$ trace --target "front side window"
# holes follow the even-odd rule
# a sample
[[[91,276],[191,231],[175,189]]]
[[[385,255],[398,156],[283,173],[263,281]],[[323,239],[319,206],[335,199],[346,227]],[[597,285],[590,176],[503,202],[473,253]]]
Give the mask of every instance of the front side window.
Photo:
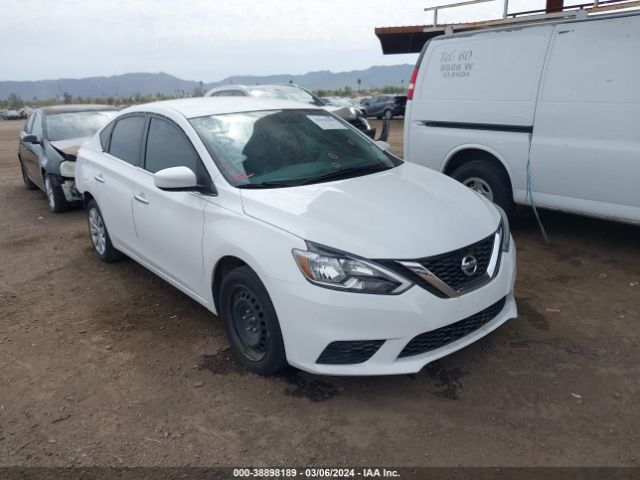
[[[33,123],[36,116],[36,115],[31,114],[33,115],[30,115],[26,122],[23,130],[26,134],[30,134],[32,129]]]
[[[146,119],[144,116],[137,115],[135,116],[129,116],[119,119],[113,128],[109,145],[109,153],[118,158],[133,165],[139,165],[140,150]]]
[[[152,117],[150,123],[146,146],[145,163],[145,169],[152,173],[168,168],[180,166],[184,166],[189,168],[200,177],[202,174],[200,164],[200,160],[194,148],[191,143],[180,130],[169,122],[158,118]]]
[[[39,111],[35,116],[32,126],[32,129],[31,134],[35,135],[38,140],[42,140],[42,116]]]
[[[109,111],[92,111],[90,112],[76,112],[60,113],[48,115],[46,119],[47,127],[47,136],[49,140],[54,141],[92,136],[114,116],[115,112]]]
[[[300,110],[273,110],[215,115],[195,118],[190,120],[225,177],[232,185],[243,188],[273,188],[294,186],[368,174],[392,168],[403,162],[383,151],[372,142],[365,138],[346,123],[325,111],[304,109]]]

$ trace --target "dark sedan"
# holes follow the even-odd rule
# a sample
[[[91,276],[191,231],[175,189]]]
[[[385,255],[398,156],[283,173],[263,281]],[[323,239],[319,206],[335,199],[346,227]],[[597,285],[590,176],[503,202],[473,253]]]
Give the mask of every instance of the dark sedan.
[[[378,95],[365,102],[364,105],[367,117],[373,117],[391,119],[395,116],[404,116],[406,107],[407,97],[406,95]]]
[[[52,211],[57,213],[69,210],[75,202],[82,199],[75,188],[75,160],[79,147],[111,119],[118,109],[102,105],[65,105],[36,109],[29,117],[19,137],[19,159],[25,186],[30,190],[40,188],[46,193],[49,205]]]

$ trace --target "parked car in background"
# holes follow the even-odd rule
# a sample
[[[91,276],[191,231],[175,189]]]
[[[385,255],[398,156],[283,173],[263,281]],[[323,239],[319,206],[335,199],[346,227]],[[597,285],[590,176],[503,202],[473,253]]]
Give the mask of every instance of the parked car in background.
[[[355,108],[351,105],[345,106],[339,106],[327,105],[319,98],[312,93],[305,89],[295,85],[258,85],[254,86],[236,85],[226,85],[209,90],[204,96],[209,97],[240,96],[249,96],[259,98],[268,98],[294,101],[322,107],[350,123],[356,128],[374,139],[376,130],[370,126],[370,124],[362,114],[359,108]]]
[[[351,107],[356,109],[359,111],[361,116],[365,116],[365,108],[360,104],[352,99],[343,97],[321,97],[321,99],[325,105],[328,105],[336,107]]]
[[[640,175],[640,92],[637,80],[640,76],[640,13],[636,11],[510,27],[481,30],[437,37],[425,45],[412,76],[404,135],[405,159],[449,175],[510,211],[514,202],[640,224],[640,196],[638,186]],[[588,43],[588,55],[583,54]]]
[[[22,118],[20,114],[17,110],[12,109],[8,109],[3,117],[7,120],[18,120]]]
[[[46,193],[50,209],[57,213],[69,210],[75,201],[82,200],[75,187],[74,176],[76,154],[81,144],[92,136],[112,118],[117,109],[102,105],[64,105],[37,109],[33,111],[19,136],[19,148],[18,156],[25,186],[30,190],[40,188]]]
[[[371,117],[391,119],[395,116],[404,116],[407,99],[407,95],[377,95],[368,100],[363,103],[367,117]]]
[[[444,175],[399,159],[320,107],[278,100],[237,97],[175,100],[136,106],[123,111],[79,150],[75,180],[86,204],[91,242],[98,257],[108,263],[125,253],[218,315],[223,321],[233,354],[247,369],[260,374],[271,374],[290,364],[310,372],[335,375],[373,375],[417,372],[426,364],[470,344],[517,315],[513,291],[515,276],[515,250],[506,217],[489,201]]]

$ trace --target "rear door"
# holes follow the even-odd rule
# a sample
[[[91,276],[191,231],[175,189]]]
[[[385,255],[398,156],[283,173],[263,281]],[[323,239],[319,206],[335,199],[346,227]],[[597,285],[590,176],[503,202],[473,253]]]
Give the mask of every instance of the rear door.
[[[595,215],[636,221],[640,220],[640,197],[638,186],[640,175],[640,67],[640,15],[609,19],[557,25],[544,77],[544,81],[536,113],[531,153],[531,173],[535,202],[543,205]]]
[[[204,209],[208,202],[202,194],[192,191],[166,191],[157,188],[154,183],[154,173],[162,169],[179,166],[186,166],[196,173],[200,184],[206,185],[212,183],[195,149],[180,127],[165,117],[151,116],[144,151],[144,169],[140,169],[136,175],[133,196],[133,215],[139,243],[138,253],[144,260],[189,291],[203,300],[209,296],[210,280],[205,278],[202,243],[204,219]]]
[[[147,120],[145,114],[133,114],[119,118],[114,125],[107,143],[105,151],[97,162],[92,162],[90,175],[88,181],[90,186],[89,190],[96,200],[101,211],[114,246],[128,253],[136,251],[137,241],[132,215],[133,181],[141,161],[142,140]]]

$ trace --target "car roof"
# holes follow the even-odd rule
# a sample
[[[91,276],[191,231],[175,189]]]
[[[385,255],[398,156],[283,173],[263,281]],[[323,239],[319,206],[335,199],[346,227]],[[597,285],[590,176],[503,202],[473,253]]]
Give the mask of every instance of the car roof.
[[[106,105],[94,104],[75,104],[73,105],[60,105],[47,107],[43,107],[39,109],[44,115],[48,115],[62,113],[82,112],[91,111],[115,111],[119,110],[115,107]]]
[[[195,97],[197,98],[178,99],[162,101],[133,106],[121,111],[125,113],[144,112],[156,113],[171,110],[187,118],[193,118],[211,115],[257,111],[269,110],[312,109],[322,111],[322,107],[317,107],[309,104],[283,100],[248,97]]]

